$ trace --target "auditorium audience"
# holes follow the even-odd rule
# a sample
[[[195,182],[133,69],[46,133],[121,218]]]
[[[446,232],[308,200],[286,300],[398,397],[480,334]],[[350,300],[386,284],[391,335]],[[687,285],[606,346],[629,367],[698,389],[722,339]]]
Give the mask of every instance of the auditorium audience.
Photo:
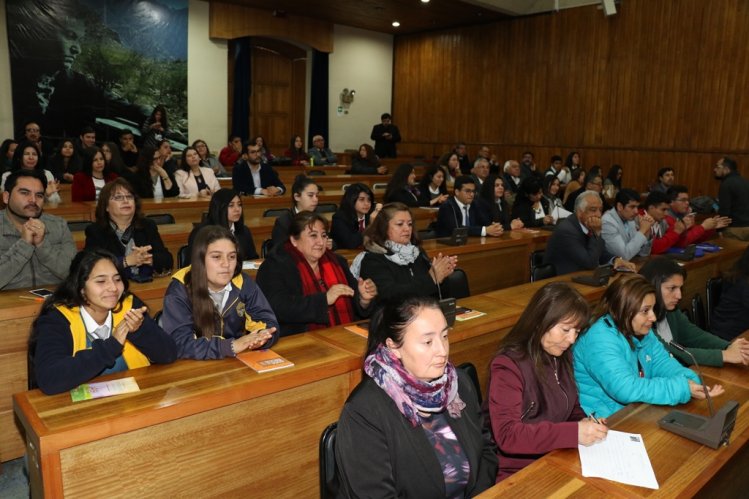
[[[83,155],[85,150],[90,148],[97,147],[96,140],[96,132],[92,125],[84,125],[81,130],[79,136],[75,141],[75,146],[79,154]]]
[[[587,191],[593,191],[599,194],[599,197],[602,203],[602,211],[606,211],[607,207],[607,204],[605,199],[601,193],[602,191],[603,182],[600,176],[601,175],[592,170],[585,177],[585,184],[569,194],[564,204],[565,209],[570,212],[574,211],[575,201],[578,196]],[[568,191],[572,185],[568,185],[567,187]]]
[[[194,147],[198,153],[200,158],[200,166],[210,168],[214,173],[217,178],[225,178],[231,176],[217,158],[210,151],[206,142],[201,139],[197,139],[192,143],[192,147]]]
[[[672,226],[669,226],[665,219],[669,206],[670,199],[668,195],[659,191],[651,191],[648,195],[645,201],[645,210],[640,210],[641,216],[647,214],[653,219],[653,223],[651,227],[651,235],[652,243],[651,254],[656,255],[665,253],[679,241],[686,229],[686,225],[684,221],[680,220],[676,220]]]
[[[364,243],[365,252],[355,258],[351,269],[353,276],[373,280],[377,287],[379,297],[383,299],[411,294],[427,296],[439,296],[438,286],[454,271],[458,260],[456,256],[445,256],[440,252],[430,260],[420,246],[420,242],[413,227],[413,219],[408,207],[401,203],[391,203],[385,205],[380,213],[365,232]],[[447,296],[448,292],[442,291],[443,295]]]
[[[676,247],[684,247],[688,245],[703,242],[711,238],[716,236],[716,230],[724,228],[730,225],[732,221],[730,218],[718,215],[705,218],[702,223],[698,224],[695,221],[694,212],[691,211],[689,194],[688,189],[684,186],[674,185],[666,191],[670,201],[670,207],[664,219],[669,229],[673,228],[677,220],[681,220],[686,228],[674,245]]]
[[[162,105],[156,105],[150,116],[146,119],[141,127],[141,132],[142,146],[151,146],[156,147],[164,140],[170,132],[166,108]]]
[[[235,165],[241,158],[243,149],[242,138],[236,135],[230,135],[227,146],[222,149],[219,154],[219,162],[225,167]]]
[[[544,254],[544,264],[553,264],[557,275],[561,275],[582,270],[591,270],[600,265],[611,263],[617,268],[622,267],[635,271],[634,264],[612,254],[606,250],[605,243],[601,236],[602,224],[601,216],[602,204],[599,193],[595,191],[586,191],[578,196],[574,208],[574,215],[566,218],[559,223],[548,240],[546,250]]]
[[[265,258],[257,274],[256,282],[267,298],[279,322],[281,331],[284,336],[356,321],[369,316],[374,307],[370,306],[377,294],[377,287],[371,279],[354,278],[349,271],[346,259],[328,250],[328,221],[323,217],[310,211],[299,211],[291,221],[286,241],[275,246]]]
[[[291,166],[309,166],[309,155],[304,150],[304,145],[302,137],[298,135],[294,135],[290,141],[289,148],[285,151],[284,156],[288,157],[291,161]]]
[[[576,151],[571,151],[567,156],[565,160],[564,165],[569,171],[571,173],[578,169],[582,168],[580,154]]]
[[[467,149],[465,143],[460,142],[454,147],[452,152],[456,153],[459,163],[461,170],[464,174],[468,174],[472,167],[472,164],[467,154]]]
[[[314,145],[308,151],[311,166],[318,166],[335,165],[337,161],[336,155],[332,152],[330,148],[325,147],[325,138],[321,135],[315,135],[312,140]]]
[[[282,245],[289,239],[289,232],[294,216],[302,211],[307,211],[314,212],[318,206],[319,200],[319,187],[315,182],[314,178],[302,174],[296,176],[291,189],[291,208],[278,216],[275,221],[272,231],[271,239],[273,247]],[[327,249],[332,249],[332,238],[326,241]]]
[[[476,186],[478,190],[479,189],[489,174],[489,162],[486,158],[478,157],[474,162],[470,172]]]
[[[445,167],[447,170],[449,175],[447,181],[448,185],[452,185],[454,183],[454,179],[463,174],[461,170],[459,159],[457,153],[451,152],[442,156],[439,161],[439,165]]]
[[[46,394],[55,394],[70,390],[98,376],[147,366],[152,363],[167,364],[177,359],[175,342],[149,316],[144,302],[129,292],[127,279],[114,256],[105,250],[81,251],[72,262],[68,276],[45,301],[32,329],[30,349],[37,385]]]
[[[553,218],[554,223],[558,223],[559,220],[572,214],[564,208],[562,200],[559,196],[561,188],[561,182],[558,176],[550,175],[542,177],[543,187],[543,203],[545,208]]]
[[[241,197],[233,189],[221,188],[212,195],[208,213],[204,221],[195,227],[191,232],[188,239],[188,252],[186,265],[190,265],[190,258],[195,238],[200,230],[207,225],[216,225],[226,228],[233,234],[237,241],[240,255],[243,261],[259,259],[251,231],[244,223],[243,207]]]
[[[566,185],[572,180],[570,171],[568,167],[564,165],[562,161],[562,157],[558,155],[553,155],[550,160],[550,166],[546,171],[544,175],[547,176],[553,176],[559,179],[561,184]],[[576,171],[583,171],[581,168]]]
[[[74,140],[70,138],[63,138],[57,148],[47,162],[48,169],[53,174],[55,179],[64,183],[72,183],[74,174],[81,170],[82,163],[81,158],[76,149],[74,144]]]
[[[514,160],[507,160],[503,166],[503,177],[505,185],[505,196],[510,206],[513,205],[518,192],[521,180],[521,170],[518,162]]]
[[[110,171],[107,166],[102,151],[97,147],[93,147],[85,150],[83,156],[81,171],[74,175],[71,189],[73,202],[88,201],[93,201],[98,199],[101,191],[105,185],[118,177],[116,173]]]
[[[11,170],[12,165],[12,161],[13,155],[18,144],[18,142],[9,138],[4,140],[0,146],[0,173]]]
[[[163,328],[175,340],[179,358],[206,360],[227,358],[249,349],[269,348],[275,343],[279,335],[277,320],[267,300],[252,278],[242,272],[242,263],[236,239],[227,228],[216,226],[206,226],[199,231],[194,240],[191,257],[192,265],[174,273],[165,295],[162,319]]]
[[[386,158],[390,157],[395,158],[397,155],[397,143],[401,141],[401,137],[398,127],[392,123],[392,116],[388,113],[381,114],[381,123],[374,125],[370,137],[375,143],[374,151],[377,156],[381,158]]]
[[[23,141],[15,148],[11,170],[3,173],[0,182],[0,190],[6,191],[5,183],[10,174],[19,170],[34,171],[40,172],[46,179],[45,190],[46,201],[52,203],[59,203],[61,199],[58,192],[59,188],[59,183],[50,171],[43,168],[40,162],[39,148],[37,144],[29,141]]]
[[[524,227],[523,222],[518,218],[512,219],[510,215],[510,209],[504,195],[505,194],[504,179],[500,176],[494,174],[490,174],[482,186],[479,195],[477,202],[477,206],[484,214],[483,218],[492,223],[499,223],[505,231],[513,229],[519,229]]]
[[[283,195],[285,188],[276,171],[269,165],[262,165],[259,157],[260,149],[253,143],[248,143],[246,148],[247,152],[247,159],[240,160],[235,166],[232,171],[232,181],[234,189],[242,195],[254,195],[277,196]]]
[[[86,236],[85,249],[104,249],[116,256],[118,264],[123,268],[128,278],[136,280],[150,280],[154,273],[163,273],[173,269],[173,258],[170,252],[164,245],[159,233],[157,225],[143,214],[139,197],[129,182],[123,178],[117,178],[103,188],[98,200],[95,213],[96,219],[94,223],[87,226],[85,232]],[[143,150],[150,150],[151,146],[146,146]]]
[[[650,191],[658,191],[664,193],[666,193],[670,187],[674,185],[675,181],[675,173],[673,167],[663,167],[658,170],[657,175],[657,182],[650,187]]]
[[[269,148],[266,144],[264,138],[261,136],[257,136],[253,139],[253,143],[259,148],[259,157],[262,165],[269,165],[273,163],[275,156],[270,152]]]
[[[488,163],[489,167],[489,173],[494,174],[499,174],[499,169],[500,167],[496,155],[491,152],[490,148],[486,144],[479,147],[477,154],[477,159],[481,158],[485,159]]]
[[[714,177],[721,181],[718,194],[719,216],[731,218],[731,225],[723,231],[723,236],[744,241],[749,241],[749,180],[738,173],[736,160],[725,156],[716,163],[713,169]]]
[[[108,169],[120,176],[129,171],[126,167],[119,151],[119,147],[113,142],[103,142],[101,148]]]
[[[619,191],[616,196],[614,209],[608,210],[601,218],[602,225],[601,236],[605,242],[606,250],[611,254],[629,260],[637,256],[649,256],[651,249],[651,227],[656,221],[648,214],[638,215],[640,196],[635,190],[625,188]]]
[[[497,461],[490,435],[484,425],[477,394],[470,378],[449,361],[449,343],[447,323],[436,301],[425,297],[410,296],[397,302],[390,302],[376,313],[370,324],[362,380],[346,401],[338,422],[335,453],[343,497],[473,497],[495,484]]]
[[[213,192],[218,191],[221,187],[211,168],[200,166],[200,157],[197,151],[194,147],[190,146],[182,150],[182,158],[180,169],[174,173],[174,177],[179,190],[180,196],[189,197],[210,198]]]
[[[730,341],[749,329],[749,247],[733,265],[729,272],[724,275],[721,296],[712,312],[710,320],[710,326],[713,334]]]
[[[543,196],[543,185],[541,179],[535,176],[530,176],[523,179],[519,187],[518,192],[513,205],[511,219],[519,218],[523,223],[525,227],[538,227],[552,225],[554,222],[554,218],[551,214]]]
[[[126,175],[139,197],[143,199],[159,199],[167,197],[175,197],[179,195],[179,188],[173,175],[168,172],[164,169],[160,151],[150,146],[146,146],[141,149],[135,172]]]
[[[643,276],[631,275],[614,280],[607,288],[595,314],[596,321],[577,341],[574,347],[574,373],[580,396],[580,402],[586,413],[606,418],[623,408],[627,404],[639,402],[663,405],[674,405],[686,403],[692,398],[704,400],[705,394],[696,373],[681,364],[671,356],[651,329],[657,319],[654,310],[656,300],[654,287]],[[716,385],[708,390],[711,396],[718,396],[724,392],[722,386]]]
[[[602,192],[608,204],[614,206],[616,195],[622,188],[622,182],[623,170],[621,166],[617,164],[613,164],[609,170],[606,178],[604,179]]]
[[[365,174],[369,175],[382,174],[387,174],[388,170],[387,166],[381,164],[379,158],[375,153],[373,148],[368,144],[361,144],[357,153],[352,153],[351,166],[352,164],[351,174]]]
[[[575,448],[579,445],[591,445],[606,439],[607,427],[588,418],[581,408],[573,374],[572,347],[579,333],[587,327],[590,313],[587,301],[565,282],[548,283],[536,292],[512,329],[500,342],[499,351],[492,361],[485,405],[494,439],[497,444],[498,472],[496,477],[498,482],[527,466],[544,454],[559,448]]]
[[[739,338],[731,343],[696,326],[678,308],[687,274],[687,270],[670,258],[663,257],[654,257],[643,265],[639,272],[654,286],[656,301],[654,308],[656,319],[653,330],[669,352],[686,366],[693,365],[692,355],[699,365],[721,367],[726,363],[749,365],[749,341]],[[672,341],[687,349],[692,356],[671,345]]]
[[[67,276],[70,263],[76,252],[76,247],[66,221],[59,217],[42,212],[45,200],[46,178],[42,173],[36,170],[20,169],[8,175],[5,185],[6,189],[2,194],[5,207],[0,218],[0,289],[16,289],[58,284]]]
[[[122,159],[125,165],[128,169],[133,169],[137,163],[139,150],[135,143],[135,138],[133,132],[129,129],[122,129],[119,134],[119,147]]]
[[[441,166],[431,166],[423,174],[418,186],[419,194],[419,206],[437,207],[446,201],[449,197],[447,190],[446,181],[448,176],[445,168]]]
[[[173,154],[170,142],[166,138],[158,144],[158,148],[160,155],[160,159],[162,166],[169,174],[174,175],[178,170],[180,165],[178,165],[177,160],[173,156]],[[184,161],[182,161],[182,165],[184,168]]]
[[[571,193],[576,192],[581,186],[585,185],[585,180],[587,174],[585,168],[579,168],[569,174],[570,180],[566,186],[562,202],[565,207],[567,206],[567,202]]]
[[[490,221],[475,199],[476,186],[472,177],[465,175],[455,179],[453,195],[441,205],[438,211],[435,229],[438,236],[443,237],[451,235],[456,227],[467,227],[469,236],[486,236],[499,237],[503,232],[503,226],[499,223]]]
[[[332,218],[331,235],[338,249],[349,249],[360,248],[363,244],[363,237],[366,229],[382,209],[382,204],[374,202],[374,194],[366,184],[360,183],[353,183],[345,190],[338,209]]]
[[[420,193],[416,185],[416,176],[414,168],[411,164],[401,164],[393,174],[388,184],[383,198],[385,203],[399,202],[409,207],[415,207],[419,206]]]

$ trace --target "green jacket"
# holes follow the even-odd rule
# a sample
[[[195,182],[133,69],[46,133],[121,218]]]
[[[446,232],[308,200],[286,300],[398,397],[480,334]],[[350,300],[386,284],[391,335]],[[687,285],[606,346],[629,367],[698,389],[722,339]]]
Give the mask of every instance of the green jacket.
[[[722,351],[731,343],[704,330],[694,324],[679,310],[666,312],[666,318],[675,342],[687,348],[694,356],[699,365],[723,367]],[[669,352],[683,364],[689,366],[693,363],[691,358],[686,354],[667,344],[657,331],[657,325],[653,325],[653,330]]]

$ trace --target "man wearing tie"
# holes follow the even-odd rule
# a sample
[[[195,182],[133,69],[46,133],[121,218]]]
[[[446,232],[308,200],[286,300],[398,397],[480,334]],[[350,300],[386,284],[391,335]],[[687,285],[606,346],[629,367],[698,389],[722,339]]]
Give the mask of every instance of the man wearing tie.
[[[503,231],[501,224],[491,223],[485,217],[474,201],[476,192],[476,184],[471,176],[464,175],[456,178],[454,185],[454,196],[450,198],[440,206],[437,217],[436,230],[438,237],[443,237],[451,235],[455,227],[468,227],[468,235],[473,236],[491,236],[496,237],[501,235]]]
[[[649,256],[651,249],[651,227],[655,223],[653,218],[646,213],[638,217],[639,195],[635,190],[625,188],[618,192],[615,199],[615,209],[606,211],[602,217],[602,224],[601,235],[605,243],[606,250],[613,255],[629,260],[636,256]]]

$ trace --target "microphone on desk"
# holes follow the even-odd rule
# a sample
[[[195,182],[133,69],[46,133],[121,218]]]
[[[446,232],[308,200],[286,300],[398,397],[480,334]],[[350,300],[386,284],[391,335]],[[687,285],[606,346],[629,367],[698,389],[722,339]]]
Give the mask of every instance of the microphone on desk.
[[[706,385],[702,374],[701,369],[695,357],[688,349],[672,340],[669,341],[669,345],[684,353],[690,357],[696,369],[698,375],[708,404],[709,412],[711,418],[715,416],[713,402]]]
[[[728,445],[730,435],[735,425],[739,404],[735,401],[729,401],[718,411],[714,412],[711,396],[704,382],[700,367],[692,353],[683,346],[671,340],[668,344],[686,354],[691,358],[695,366],[707,400],[710,417],[693,414],[680,410],[673,410],[658,421],[658,427],[715,449],[722,445]]]

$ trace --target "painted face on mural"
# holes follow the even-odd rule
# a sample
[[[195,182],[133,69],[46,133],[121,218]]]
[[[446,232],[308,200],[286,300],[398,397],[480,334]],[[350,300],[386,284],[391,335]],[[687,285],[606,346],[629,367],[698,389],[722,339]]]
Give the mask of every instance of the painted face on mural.
[[[81,52],[81,42],[85,34],[85,27],[83,21],[79,19],[75,19],[67,18],[63,24],[60,24],[57,36],[63,68],[68,72],[71,71],[73,64]]]

